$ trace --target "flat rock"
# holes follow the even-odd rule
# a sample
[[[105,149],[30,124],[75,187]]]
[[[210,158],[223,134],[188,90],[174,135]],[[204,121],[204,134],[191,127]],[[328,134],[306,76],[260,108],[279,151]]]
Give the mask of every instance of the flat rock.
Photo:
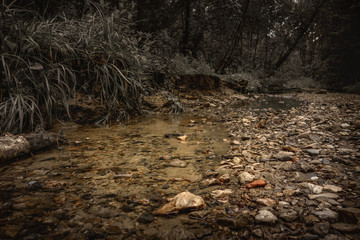
[[[273,154],[273,158],[274,158],[281,161],[289,161],[293,159],[295,155],[293,152],[281,151],[280,151],[274,155]]]
[[[323,220],[333,221],[338,219],[338,213],[335,212],[329,209],[323,209],[325,210],[316,211],[312,211],[311,213],[320,219]]]
[[[319,194],[309,194],[308,197],[310,200],[320,198],[324,198],[337,199],[340,197],[337,194],[333,193],[323,193]]]
[[[342,232],[349,233],[360,232],[360,225],[355,224],[341,223],[333,223],[335,224],[331,224],[331,227],[336,230]]]
[[[337,211],[339,215],[339,220],[342,222],[354,224],[360,224],[360,208],[348,207],[349,208],[344,208],[340,209]]]
[[[280,218],[285,221],[288,222],[292,222],[296,220],[298,216],[298,214],[295,210],[291,209],[281,209],[279,212],[279,218]]]
[[[267,210],[260,210],[255,217],[255,221],[258,223],[274,224],[278,219],[277,218],[273,213]]]
[[[276,205],[276,201],[272,199],[268,198],[260,198],[256,200],[256,203],[266,206],[274,206]]]
[[[309,154],[311,156],[316,156],[320,154],[321,152],[321,150],[317,149],[308,149],[304,151]]]
[[[331,192],[338,193],[336,192],[341,192],[342,190],[342,188],[338,186],[332,185],[324,185],[323,188],[325,190],[327,190]]]

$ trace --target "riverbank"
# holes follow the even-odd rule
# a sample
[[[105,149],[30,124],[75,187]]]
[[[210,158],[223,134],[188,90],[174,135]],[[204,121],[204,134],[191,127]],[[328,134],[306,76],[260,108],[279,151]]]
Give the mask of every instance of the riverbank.
[[[185,111],[182,115],[167,115],[151,112],[145,117],[105,128],[72,124],[63,131],[70,144],[2,167],[0,179],[0,237],[6,239],[194,239],[359,239],[360,188],[357,183],[360,170],[359,166],[360,114],[360,95],[336,94],[294,93],[282,95],[244,95],[227,91],[219,93],[188,92],[179,96]],[[202,198],[206,204],[198,209],[190,208],[163,215],[157,211],[176,195],[187,191]],[[250,184],[259,179],[261,184]]]

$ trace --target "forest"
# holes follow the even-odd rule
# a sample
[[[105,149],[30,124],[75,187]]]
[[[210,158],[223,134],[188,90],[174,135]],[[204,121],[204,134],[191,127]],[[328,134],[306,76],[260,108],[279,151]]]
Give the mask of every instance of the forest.
[[[302,87],[322,87],[332,91],[359,92],[360,60],[360,3],[355,0],[346,1],[342,0],[329,1],[323,0],[289,0],[173,1],[167,0],[141,1],[96,1],[15,0],[1,2],[1,71],[0,96],[1,132],[11,132],[16,133],[32,130],[38,125],[43,127],[51,126],[53,119],[66,116],[71,117],[70,109],[76,99],[92,98],[101,109],[97,123],[107,123],[112,120],[123,119],[141,110],[140,94],[150,95],[158,85],[172,92],[172,78],[184,74],[202,74],[222,76],[234,76],[249,82],[248,92],[282,91]]]

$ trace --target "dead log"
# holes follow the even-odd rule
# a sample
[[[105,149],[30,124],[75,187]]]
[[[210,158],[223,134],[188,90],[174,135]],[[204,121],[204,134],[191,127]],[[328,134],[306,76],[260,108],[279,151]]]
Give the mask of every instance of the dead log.
[[[30,153],[34,153],[48,149],[56,147],[59,143],[63,143],[64,139],[57,134],[49,132],[43,132],[41,133],[30,133],[23,136],[16,136],[9,134],[4,135],[6,136],[0,136],[0,163],[3,163],[9,161],[29,155]]]

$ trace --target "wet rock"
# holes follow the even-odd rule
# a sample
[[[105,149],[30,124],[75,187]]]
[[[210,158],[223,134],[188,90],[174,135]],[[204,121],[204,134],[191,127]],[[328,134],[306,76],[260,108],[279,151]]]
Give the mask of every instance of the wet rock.
[[[222,217],[217,219],[216,222],[220,225],[229,227],[232,230],[237,230],[248,227],[250,223],[249,218],[248,218],[244,216],[240,216],[236,218]]]
[[[226,199],[229,195],[233,193],[234,192],[230,189],[226,189],[224,190],[215,190],[211,192],[211,197],[215,199],[222,200]]]
[[[196,238],[195,234],[191,232],[184,229],[178,228],[174,228],[174,229],[167,231],[164,233],[160,234],[160,239],[165,240],[195,240]]]
[[[150,223],[154,221],[154,216],[150,213],[143,213],[135,220],[140,223],[146,224]]]
[[[331,227],[336,230],[342,232],[348,233],[352,233],[359,232],[360,234],[360,225],[355,224],[343,223],[333,223],[335,224],[331,224]]]
[[[335,221],[338,219],[338,214],[335,212],[329,209],[323,209],[325,210],[316,211],[312,211],[311,213],[316,216],[320,219],[322,220]]]
[[[161,95],[155,95],[151,96],[143,96],[143,101],[144,105],[145,105],[153,109],[159,109],[163,107],[169,103],[169,100],[165,97]]]
[[[43,188],[43,184],[41,182],[37,181],[31,181],[27,184],[26,188],[27,190],[32,191],[37,191],[42,189]]]
[[[276,216],[271,212],[267,210],[260,210],[255,217],[255,221],[258,223],[273,224],[278,220]]]
[[[174,198],[170,200],[170,202],[164,205],[160,208],[154,211],[153,212],[154,215],[165,215],[173,213],[177,213],[182,210],[192,210],[201,208],[206,205],[202,197],[190,193],[190,192],[186,191],[178,194]]]
[[[318,222],[320,223],[315,223],[313,227],[313,230],[315,234],[322,236],[324,236],[328,234],[330,230],[330,223],[328,222]]]
[[[356,224],[360,224],[360,208],[349,207],[347,208],[338,209],[337,211],[339,215],[339,221],[347,223]]]
[[[191,218],[198,219],[203,219],[207,217],[210,213],[209,211],[203,210],[201,211],[196,211],[189,213],[189,217]]]
[[[298,214],[295,210],[291,209],[281,209],[279,212],[279,218],[280,218],[285,221],[288,222],[292,222],[296,220],[298,216]]]
[[[172,160],[169,164],[170,166],[175,167],[185,168],[187,166],[187,162],[179,160],[180,159],[176,159]]]
[[[263,187],[267,184],[266,181],[262,180],[256,180],[246,185],[246,188],[250,189],[253,188],[259,187]]]

